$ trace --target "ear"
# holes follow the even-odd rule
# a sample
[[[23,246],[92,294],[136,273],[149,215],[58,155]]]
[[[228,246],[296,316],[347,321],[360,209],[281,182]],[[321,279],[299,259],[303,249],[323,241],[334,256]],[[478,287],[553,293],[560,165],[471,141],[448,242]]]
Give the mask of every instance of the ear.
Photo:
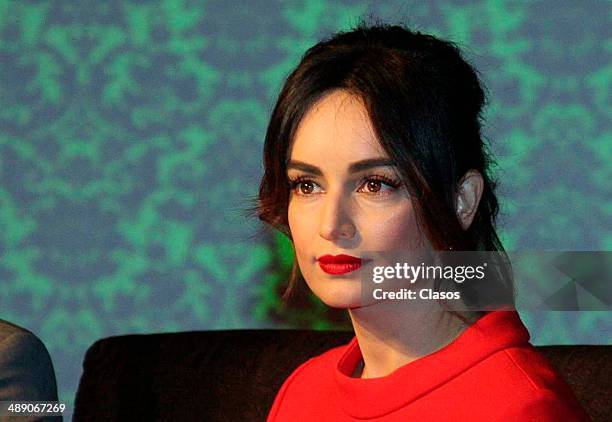
[[[457,217],[464,230],[467,230],[471,224],[473,220],[481,198],[484,186],[484,181],[482,175],[476,170],[471,169],[463,176],[458,187],[458,191],[455,200],[455,207]]]

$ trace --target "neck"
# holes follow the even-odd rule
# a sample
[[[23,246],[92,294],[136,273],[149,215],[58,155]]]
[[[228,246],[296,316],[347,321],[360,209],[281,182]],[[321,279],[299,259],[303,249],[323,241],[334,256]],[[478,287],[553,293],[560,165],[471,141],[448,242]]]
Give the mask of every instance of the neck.
[[[478,316],[473,313],[463,314],[469,319],[467,324],[456,316],[450,313],[436,301],[429,301],[432,303],[415,309],[408,308],[402,301],[384,301],[368,306],[350,309],[349,313],[364,361],[358,365],[353,376],[364,378],[373,378],[386,376],[400,367],[440,349],[447,345],[460,335]]]

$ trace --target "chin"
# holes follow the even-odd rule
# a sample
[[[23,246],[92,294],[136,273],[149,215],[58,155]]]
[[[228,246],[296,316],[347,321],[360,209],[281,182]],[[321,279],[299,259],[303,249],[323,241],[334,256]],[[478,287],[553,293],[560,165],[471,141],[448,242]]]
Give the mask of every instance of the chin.
[[[329,298],[329,300],[324,300],[322,297],[321,299],[327,306],[338,309],[349,309],[353,308],[360,307],[360,301],[358,300],[339,300],[336,298]]]
[[[332,308],[347,309],[361,306],[361,291],[359,285],[355,285],[355,281],[342,280],[326,282],[325,286],[320,285],[314,286],[309,286],[312,292],[324,303]]]

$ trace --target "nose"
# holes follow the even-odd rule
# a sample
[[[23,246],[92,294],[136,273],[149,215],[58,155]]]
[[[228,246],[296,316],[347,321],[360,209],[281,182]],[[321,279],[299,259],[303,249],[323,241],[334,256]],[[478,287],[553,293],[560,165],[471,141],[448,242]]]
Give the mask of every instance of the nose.
[[[350,206],[347,199],[342,197],[341,193],[330,193],[326,194],[325,203],[321,211],[320,232],[320,236],[325,239],[331,241],[335,241],[341,239],[352,239],[355,235],[356,229],[351,215]]]

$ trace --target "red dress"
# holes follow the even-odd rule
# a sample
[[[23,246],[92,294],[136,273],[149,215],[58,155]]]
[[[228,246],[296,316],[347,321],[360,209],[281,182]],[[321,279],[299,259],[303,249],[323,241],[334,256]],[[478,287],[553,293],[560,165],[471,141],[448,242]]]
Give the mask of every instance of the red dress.
[[[362,358],[356,336],[346,345],[332,349],[307,361],[295,370],[284,383],[276,397],[268,417],[268,422],[305,421],[474,421],[590,421],[567,384],[550,366],[543,356],[529,343],[529,334],[516,311],[493,311],[484,315],[444,348],[407,364],[384,377],[365,379],[350,377]]]

